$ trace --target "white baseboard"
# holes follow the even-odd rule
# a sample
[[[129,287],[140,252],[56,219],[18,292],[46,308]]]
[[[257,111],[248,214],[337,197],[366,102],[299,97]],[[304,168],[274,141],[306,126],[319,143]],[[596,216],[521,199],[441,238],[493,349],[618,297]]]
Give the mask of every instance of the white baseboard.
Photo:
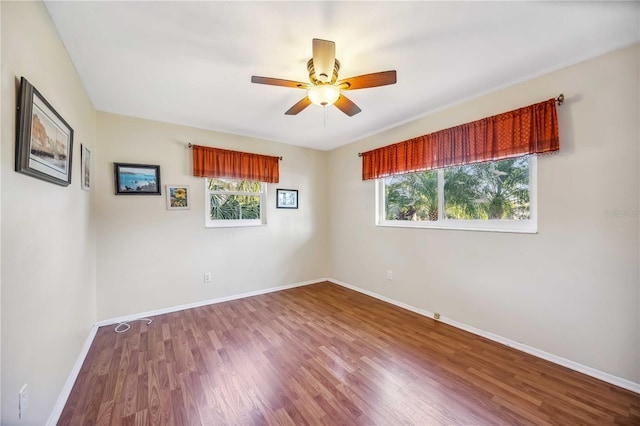
[[[636,383],[570,360],[538,349],[512,340],[459,322],[452,319],[440,316],[439,321],[474,334],[505,345],[540,358],[606,382],[631,391],[640,394],[640,383]],[[427,311],[387,297],[335,279],[329,278],[328,281],[344,287],[400,307],[419,314],[433,319],[434,313]]]
[[[320,278],[320,279],[301,282],[280,286],[232,295],[219,298],[201,301],[144,312],[100,321],[96,323],[97,327],[131,321],[142,318],[155,316],[179,311],[214,304],[250,297],[270,293],[317,283],[330,280],[327,278]]]
[[[265,294],[327,281],[400,307],[433,319],[433,313],[358,287],[349,284],[332,278],[321,278],[313,280],[275,287],[182,305],[154,310],[101,321],[94,324],[60,394],[55,406],[47,421],[47,425],[56,425],[87,355],[99,327],[172,312]],[[603,381],[640,394],[640,384],[598,370],[558,356],[474,327],[441,316],[439,321],[519,350]]]
[[[94,325],[90,331],[88,336],[65,383],[54,407],[46,423],[49,426],[55,426],[58,422],[60,416],[62,412],[86,357],[92,344],[98,329],[98,325]]]
[[[55,426],[57,423],[73,387],[99,327],[106,325],[110,325],[134,320],[145,317],[155,316],[163,314],[234,300],[303,286],[330,280],[327,277],[314,280],[306,281],[297,283],[253,291],[225,297],[196,302],[188,304],[154,310],[96,322],[92,328],[71,372],[59,396],[55,406],[47,421],[47,426]]]

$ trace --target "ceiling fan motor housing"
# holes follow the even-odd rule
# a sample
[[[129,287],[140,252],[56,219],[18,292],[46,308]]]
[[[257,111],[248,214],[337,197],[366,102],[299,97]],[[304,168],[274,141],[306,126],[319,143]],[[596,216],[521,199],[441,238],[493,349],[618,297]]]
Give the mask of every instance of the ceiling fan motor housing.
[[[326,81],[318,77],[324,77],[322,76],[316,76],[314,67],[313,58],[308,61],[307,66],[309,73],[309,79],[313,85],[328,84],[334,84],[337,80],[338,74],[340,67],[340,62],[335,58],[333,71],[330,81],[328,76],[324,76]]]

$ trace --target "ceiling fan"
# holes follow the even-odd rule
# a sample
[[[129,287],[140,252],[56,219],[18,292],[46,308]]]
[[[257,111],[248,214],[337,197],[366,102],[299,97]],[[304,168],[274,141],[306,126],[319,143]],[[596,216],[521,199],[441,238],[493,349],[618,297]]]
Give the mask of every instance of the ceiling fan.
[[[362,75],[338,80],[338,73],[340,69],[340,63],[335,57],[335,42],[319,39],[313,39],[312,47],[313,57],[307,63],[310,83],[256,76],[252,76],[251,81],[254,83],[303,89],[307,89],[307,95],[284,113],[288,115],[296,115],[312,103],[317,105],[324,106],[335,104],[336,107],[350,117],[362,111],[357,105],[342,94],[341,91],[377,87],[396,83],[396,71],[392,70]]]

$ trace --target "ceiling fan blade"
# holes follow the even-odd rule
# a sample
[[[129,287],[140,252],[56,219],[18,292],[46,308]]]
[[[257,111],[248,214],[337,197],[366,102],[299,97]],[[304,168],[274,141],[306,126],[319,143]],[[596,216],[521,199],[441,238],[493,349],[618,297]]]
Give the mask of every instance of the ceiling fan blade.
[[[307,83],[299,82],[295,81],[280,79],[265,77],[255,76],[251,76],[251,82],[254,83],[270,85],[288,87],[306,89],[311,86]]]
[[[350,117],[357,114],[362,110],[354,103],[343,95],[341,94],[337,101],[336,101],[334,105],[343,112]]]
[[[311,102],[308,97],[305,97],[298,102],[294,105],[287,111],[286,110],[285,115],[295,115],[302,111],[303,110],[311,104]]]
[[[333,74],[335,62],[335,42],[319,39],[313,39],[312,47],[313,53],[313,65],[315,70],[316,78],[321,82],[326,83],[330,81]]]
[[[379,72],[348,78],[335,83],[343,90],[351,90],[375,87],[393,84],[397,83],[397,77],[395,69],[390,71]]]

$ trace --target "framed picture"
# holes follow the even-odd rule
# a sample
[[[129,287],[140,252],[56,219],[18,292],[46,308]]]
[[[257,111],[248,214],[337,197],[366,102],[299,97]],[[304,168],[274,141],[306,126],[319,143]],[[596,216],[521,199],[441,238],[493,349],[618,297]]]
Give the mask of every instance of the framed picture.
[[[166,193],[167,210],[186,210],[190,209],[190,191],[189,186],[185,185],[166,185],[165,191]]]
[[[18,109],[18,127],[16,133],[16,149],[15,168],[17,172],[63,186],[67,186],[71,183],[72,169],[73,137],[73,130],[37,90],[22,76]]]
[[[81,188],[84,190],[89,191],[91,186],[91,153],[89,149],[85,145],[81,144],[81,172],[80,176],[81,184]]]
[[[298,209],[298,190],[284,189],[277,189],[277,208],[283,208]]]
[[[160,165],[152,165],[121,163],[114,163],[115,191],[115,195],[161,195]]]

